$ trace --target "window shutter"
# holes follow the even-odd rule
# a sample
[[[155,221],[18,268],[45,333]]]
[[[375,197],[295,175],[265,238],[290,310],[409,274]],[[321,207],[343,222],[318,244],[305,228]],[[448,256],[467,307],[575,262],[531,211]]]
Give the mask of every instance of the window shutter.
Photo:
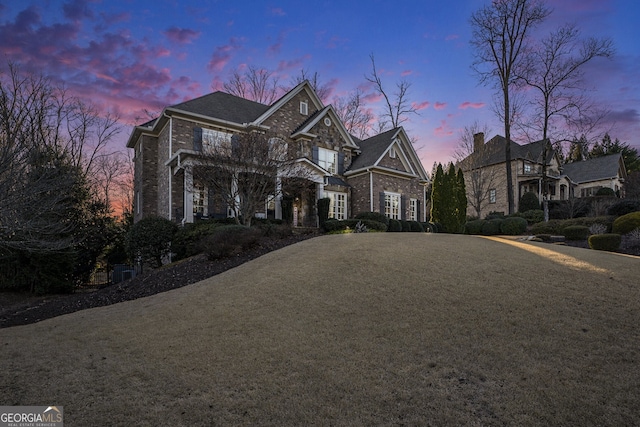
[[[193,130],[193,146],[195,151],[202,151],[202,146],[203,132],[202,128],[198,127],[194,127]]]
[[[237,134],[233,134],[231,138],[231,143],[232,155],[237,155],[240,149],[240,144],[239,137]]]
[[[421,200],[417,200],[416,203],[416,219],[418,222],[422,222],[421,209]]]
[[[403,220],[403,221],[407,219],[406,216],[407,197],[403,195],[402,197],[401,195],[401,203],[400,207],[401,213],[401,220]]]
[[[386,193],[382,192],[380,194],[380,213],[384,215],[385,213],[385,194]]]
[[[344,153],[340,152],[338,154],[338,166],[337,170],[339,175],[343,175],[344,173],[344,160],[345,156]]]
[[[319,150],[318,146],[313,146],[312,155],[312,161],[316,164],[318,164],[319,160]]]
[[[209,187],[211,186],[207,187],[207,211],[203,214],[212,217],[216,213],[215,206],[215,193],[211,187]]]

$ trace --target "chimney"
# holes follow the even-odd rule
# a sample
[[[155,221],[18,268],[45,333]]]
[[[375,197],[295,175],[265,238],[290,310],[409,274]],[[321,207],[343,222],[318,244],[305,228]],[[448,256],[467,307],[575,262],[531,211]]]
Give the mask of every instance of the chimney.
[[[481,150],[484,145],[484,135],[483,131],[478,133],[474,134],[473,139],[474,137],[474,152]]]

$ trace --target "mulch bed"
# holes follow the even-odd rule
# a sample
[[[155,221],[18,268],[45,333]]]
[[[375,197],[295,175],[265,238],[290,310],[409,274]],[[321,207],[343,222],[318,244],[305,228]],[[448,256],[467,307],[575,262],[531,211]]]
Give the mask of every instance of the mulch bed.
[[[86,309],[104,306],[145,297],[189,285],[221,273],[267,253],[315,236],[315,234],[295,234],[285,238],[263,238],[257,246],[236,256],[214,261],[208,261],[205,255],[198,255],[155,270],[150,270],[132,279],[89,292],[79,292],[67,295],[56,295],[43,297],[21,294],[0,293],[0,328],[30,324],[50,318]]]

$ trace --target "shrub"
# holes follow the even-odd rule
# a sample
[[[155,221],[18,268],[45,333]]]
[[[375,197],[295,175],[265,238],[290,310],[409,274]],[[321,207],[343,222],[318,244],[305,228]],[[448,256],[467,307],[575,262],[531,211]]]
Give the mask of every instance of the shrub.
[[[526,219],[518,217],[511,217],[503,219],[501,226],[501,232],[506,235],[520,235],[526,232],[527,227],[528,223]]]
[[[540,203],[538,198],[536,194],[532,192],[526,192],[520,198],[518,207],[518,211],[522,213],[531,210],[540,210]]]
[[[205,238],[202,242],[206,254],[209,260],[214,260],[239,254],[240,253],[253,247],[259,242],[262,233],[257,227],[249,227],[241,225],[224,225],[217,228],[213,234]]]
[[[402,220],[400,222],[401,224],[402,232],[411,232],[411,226],[409,222],[410,221]]]
[[[482,227],[482,235],[497,235],[501,233],[501,225],[504,220],[499,218],[493,218],[495,219],[486,220]]]
[[[563,222],[562,220],[554,219],[547,222],[542,222],[532,225],[531,230],[532,234],[537,235],[541,234],[560,235],[562,232]]]
[[[485,220],[471,220],[473,221],[468,221],[465,225],[465,234],[474,235],[478,235],[482,234],[482,229],[485,222]]]
[[[614,233],[623,235],[628,233],[639,227],[640,227],[640,212],[634,212],[618,217],[613,223],[612,231]]]
[[[402,230],[402,226],[400,222],[400,221],[393,219],[389,219],[389,225],[387,231],[392,232],[401,232]]]
[[[575,241],[580,240],[586,240],[589,235],[589,228],[585,226],[577,225],[571,225],[573,226],[568,226],[563,229],[563,234],[567,240]]]
[[[416,221],[410,221],[410,227],[411,227],[410,231],[413,232],[423,232],[425,231],[424,228],[420,222]]]
[[[261,231],[263,236],[267,237],[280,238],[284,238],[292,235],[293,231],[291,225],[275,222],[266,222],[257,224],[256,227]]]
[[[177,225],[171,221],[167,219],[155,216],[151,216],[142,219],[132,227],[127,240],[127,249],[132,259],[139,259],[144,263],[154,267],[158,267],[162,265],[163,258],[169,255],[171,251],[171,243],[174,236],[178,229]]]
[[[221,226],[219,222],[209,220],[205,221],[200,221],[193,223],[188,223],[178,230],[173,239],[172,244],[172,250],[175,254],[177,259],[181,259],[195,255],[201,252],[202,247],[200,243],[202,239],[214,233],[215,229]]]
[[[552,236],[549,234],[537,234],[535,237],[543,241],[544,242],[549,242],[552,240]]]
[[[616,194],[615,191],[613,189],[606,187],[601,187],[603,188],[598,189],[595,195],[596,196],[614,196],[615,198]]]
[[[326,231],[330,233],[337,233],[349,230],[355,231],[359,226],[361,232],[363,226],[368,231],[380,231],[382,232],[387,231],[386,225],[378,221],[363,219],[354,219],[340,220],[330,219],[326,222],[325,227]]]
[[[570,219],[562,221],[561,223],[564,226],[580,225],[588,227],[592,226],[594,224],[601,224],[606,226],[609,231],[613,223],[613,217],[605,216],[598,216],[596,217],[583,217]]]
[[[389,223],[389,218],[385,215],[381,213],[377,212],[362,212],[355,216],[355,219],[360,219],[371,220],[380,222],[384,224],[388,227]]]
[[[505,218],[505,216],[504,212],[492,211],[493,212],[489,212],[485,218],[487,220],[497,219],[501,219]]]
[[[430,222],[429,225],[432,233],[441,233],[444,231],[442,225],[438,222]]]
[[[590,249],[609,251],[615,251],[619,249],[621,242],[621,234],[599,234],[597,235],[593,235],[589,237],[588,241]]]
[[[640,200],[622,200],[615,203],[608,208],[607,213],[608,215],[619,216],[625,215],[629,213],[640,211]]]
[[[528,224],[533,224],[538,223],[544,221],[544,211],[540,209],[537,209],[533,210],[528,210],[518,215],[527,220]]]
[[[324,229],[324,223],[328,220],[329,216],[329,212],[331,199],[329,198],[321,198],[317,200],[317,205],[319,225],[320,228]]]

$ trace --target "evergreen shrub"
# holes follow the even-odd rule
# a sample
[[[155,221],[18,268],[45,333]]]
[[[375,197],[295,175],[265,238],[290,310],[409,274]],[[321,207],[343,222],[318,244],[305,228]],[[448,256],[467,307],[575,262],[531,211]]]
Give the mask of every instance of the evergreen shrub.
[[[539,200],[537,196],[534,192],[525,192],[521,197],[519,201],[518,210],[521,213],[532,210],[540,210],[540,204]]]
[[[614,233],[623,235],[631,232],[636,228],[640,227],[640,212],[634,212],[618,217],[613,223],[612,232]]]
[[[329,212],[331,199],[329,198],[321,198],[317,200],[317,207],[319,223],[320,228],[324,229],[324,223],[328,220],[329,216]]]
[[[501,232],[501,226],[504,220],[500,218],[493,218],[495,219],[486,220],[482,227],[482,235],[499,235]]]
[[[468,221],[465,225],[465,234],[474,235],[478,235],[482,234],[482,231],[484,224],[487,221],[478,219],[476,220]]]
[[[621,244],[621,234],[613,234],[601,234],[593,235],[588,238],[589,247],[594,250],[615,251],[619,249]]]
[[[411,224],[408,222],[410,221],[402,220],[401,219],[400,224],[401,222],[402,232],[411,232]]]
[[[560,235],[562,234],[563,220],[556,219],[552,219],[547,222],[543,222],[537,223],[532,225],[531,230],[532,234],[537,235],[541,234]]]
[[[389,223],[387,231],[392,232],[401,232],[402,230],[402,225],[400,221],[393,219],[389,219]]]
[[[127,250],[132,260],[140,259],[143,263],[155,268],[161,266],[163,258],[167,256],[171,253],[171,244],[174,236],[178,230],[177,225],[171,221],[167,219],[155,216],[149,216],[141,220],[132,226],[127,241]]]
[[[386,225],[387,227],[389,224],[389,218],[385,215],[381,213],[377,212],[362,212],[355,216],[355,219],[361,219],[372,220],[380,222]]]
[[[241,225],[224,225],[217,228],[213,234],[207,237],[202,241],[204,252],[206,253],[209,260],[215,260],[236,255],[255,246],[259,241],[262,234],[261,230],[256,227],[249,227]]]
[[[501,230],[502,234],[509,235],[521,235],[525,233],[527,228],[528,223],[526,219],[519,217],[509,217],[504,219],[501,225]]]
[[[629,213],[640,211],[640,200],[634,200],[622,200],[613,204],[613,205],[608,208],[607,213],[608,215],[619,216],[625,215]]]
[[[595,195],[596,196],[614,196],[615,198],[616,194],[615,191],[613,189],[606,187],[601,187],[603,188],[598,189]]]
[[[410,221],[410,231],[413,232],[423,232],[425,231],[424,228],[420,222],[416,221]]]
[[[374,231],[383,232],[387,231],[387,227],[385,224],[378,221],[365,219],[357,219],[352,219],[340,220],[330,219],[325,223],[325,231],[329,233],[337,233],[349,230],[355,230],[358,223],[365,227],[369,231]]]
[[[581,225],[571,225],[563,228],[563,234],[567,240],[575,241],[582,240],[586,240],[589,235],[589,227]]]

